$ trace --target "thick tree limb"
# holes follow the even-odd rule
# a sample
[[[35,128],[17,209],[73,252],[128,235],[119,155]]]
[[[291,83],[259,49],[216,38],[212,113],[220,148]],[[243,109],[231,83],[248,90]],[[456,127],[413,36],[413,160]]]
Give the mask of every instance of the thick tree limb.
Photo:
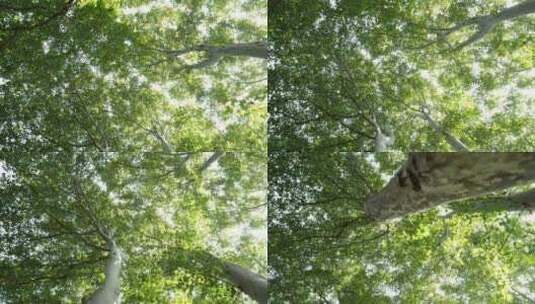
[[[224,262],[224,275],[227,280],[243,292],[256,301],[261,304],[267,304],[268,296],[268,284],[266,279],[258,274],[251,271],[239,265],[231,263]]]
[[[364,204],[365,213],[371,220],[385,220],[425,210],[446,203],[482,195],[535,181],[535,153],[427,153],[421,152],[419,153],[410,153],[406,163],[381,191],[371,196]]]
[[[267,59],[268,57],[268,52],[267,43],[264,41],[257,41],[259,42],[245,43],[238,43],[220,46],[203,44],[191,47],[176,50],[168,49],[152,49],[165,54],[166,58],[158,60],[149,65],[152,66],[173,60],[183,55],[195,52],[202,52],[206,54],[204,59],[197,63],[185,66],[184,69],[191,70],[205,68],[217,64],[222,58],[227,57],[237,56],[254,58]]]
[[[518,193],[508,196],[499,196],[481,199],[476,202],[472,203],[468,206],[464,206],[458,209],[454,203],[451,207],[454,213],[458,211],[465,213],[487,213],[507,211],[534,212],[535,210],[535,189],[531,189],[527,191]]]
[[[450,47],[453,51],[461,49],[480,40],[493,30],[496,25],[507,20],[512,20],[521,16],[535,13],[535,0],[527,0],[502,10],[496,14],[491,14],[470,18],[462,22],[461,22],[450,28],[435,28],[429,29],[437,34],[437,38],[421,46],[417,47],[417,49],[422,49],[439,42],[444,41],[452,34],[466,27],[476,25],[477,31],[468,38],[455,46]]]

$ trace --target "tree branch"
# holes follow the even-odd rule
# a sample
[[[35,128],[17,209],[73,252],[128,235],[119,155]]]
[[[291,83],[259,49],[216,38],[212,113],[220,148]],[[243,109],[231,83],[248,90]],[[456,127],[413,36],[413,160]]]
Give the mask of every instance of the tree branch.
[[[216,151],[218,152],[214,152],[203,164],[199,170],[199,172],[202,172],[206,170],[207,169],[221,157],[226,153],[222,151]]]
[[[420,115],[419,116],[428,122],[437,134],[442,134],[445,136],[446,140],[450,146],[455,150],[453,151],[462,152],[469,152],[468,147],[458,139],[445,130],[434,121],[430,115],[429,110],[425,105],[422,105],[422,109],[418,111]]]

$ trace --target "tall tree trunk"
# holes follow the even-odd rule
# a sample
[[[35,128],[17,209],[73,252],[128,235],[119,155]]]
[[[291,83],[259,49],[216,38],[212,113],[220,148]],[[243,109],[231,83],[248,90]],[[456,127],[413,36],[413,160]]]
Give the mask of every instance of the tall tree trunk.
[[[535,153],[410,153],[406,163],[381,191],[371,196],[364,204],[364,209],[367,216],[374,220],[385,220],[410,214],[453,201],[482,195],[535,181]]]
[[[225,278],[244,293],[256,301],[261,304],[267,304],[268,298],[268,284],[266,279],[258,274],[251,271],[239,265],[231,263],[224,262],[224,272]]]
[[[109,256],[105,271],[105,281],[103,285],[97,289],[93,295],[88,300],[87,304],[120,304],[121,300],[120,277],[121,275],[122,265],[124,261],[124,254],[119,246],[114,242],[110,242],[109,249],[110,247],[110,256]]]
[[[512,19],[525,15],[533,13],[535,13],[535,0],[527,0],[511,7],[504,9],[497,14],[496,17],[498,20],[503,21]]]

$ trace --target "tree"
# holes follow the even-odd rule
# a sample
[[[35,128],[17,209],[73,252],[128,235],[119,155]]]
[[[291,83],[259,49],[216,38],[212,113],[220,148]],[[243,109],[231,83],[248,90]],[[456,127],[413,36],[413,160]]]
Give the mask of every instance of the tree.
[[[454,27],[441,29],[434,29],[432,30],[438,33],[438,38],[435,42],[431,42],[425,46],[427,46],[440,40],[444,40],[449,36],[456,32],[461,30],[464,28],[475,25],[478,31],[464,41],[453,47],[453,50],[459,50],[482,39],[497,26],[496,25],[505,21],[515,19],[522,16],[535,13],[535,2],[531,0],[526,0],[510,7],[503,9],[497,13],[473,17],[462,21],[455,25]]]
[[[130,14],[129,10],[136,9],[98,1],[75,5],[66,16],[44,26],[25,31],[17,36],[17,42],[2,49],[2,113],[2,120],[19,123],[33,121],[31,127],[36,135],[44,137],[42,150],[58,150],[54,145],[61,145],[65,148],[83,136],[87,139],[81,144],[96,149],[112,151],[140,150],[159,138],[145,136],[156,130],[177,152],[190,151],[240,150],[247,146],[249,151],[266,150],[267,142],[263,136],[266,126],[267,107],[265,103],[266,89],[262,82],[250,83],[250,81],[265,78],[264,62],[260,60],[248,60],[226,57],[214,69],[193,72],[186,75],[178,70],[194,58],[181,59],[169,64],[146,68],[162,54],[147,48],[147,45],[179,49],[185,44],[195,45],[202,42],[224,45],[234,36],[239,41],[263,41],[263,27],[242,18],[226,18],[235,6],[233,1],[220,2],[207,14],[200,12],[205,3],[201,1],[186,5],[184,12],[178,3],[165,7],[155,7],[147,13]],[[81,122],[85,130],[68,138],[62,138],[63,130]],[[43,12],[37,7],[24,13],[39,18]],[[6,12],[5,22],[19,23],[16,18]],[[194,29],[208,26],[212,29],[206,35]],[[260,5],[243,7],[256,13]],[[47,139],[56,140],[56,144],[45,147]],[[17,135],[18,130],[10,130],[11,138]],[[50,128],[45,129],[41,123],[43,118]],[[120,141],[127,138],[136,138],[138,141]],[[172,23],[177,29],[167,28]],[[51,122],[58,122],[53,128]],[[149,143],[140,140],[145,137]],[[88,114],[92,119],[84,119]]]
[[[226,56],[238,56],[267,59],[268,57],[267,43],[262,41],[258,42],[248,43],[238,43],[220,46],[203,44],[178,50],[160,49],[155,50],[166,55],[167,59],[162,59],[152,63],[151,66],[164,63],[173,60],[177,57],[194,52],[202,52],[206,53],[206,58],[199,62],[194,64],[188,65],[185,68],[190,70],[204,68],[217,64],[220,59]]]
[[[267,289],[266,280],[243,265],[259,265],[261,261],[244,258],[262,247],[251,240],[251,235],[245,232],[239,241],[228,244],[224,239],[211,241],[219,244],[214,247],[204,245],[205,240],[227,227],[232,228],[237,218],[249,218],[252,230],[261,229],[263,219],[255,216],[249,208],[257,205],[261,198],[250,193],[262,188],[262,169],[257,166],[258,157],[227,153],[217,163],[223,168],[207,167],[206,162],[214,156],[210,153],[190,156],[187,166],[173,176],[162,174],[160,158],[142,154],[131,156],[139,162],[139,166],[131,167],[124,163],[124,157],[94,153],[71,155],[62,153],[39,160],[38,156],[29,154],[7,157],[3,170],[13,176],[2,180],[3,198],[7,203],[2,207],[2,231],[6,231],[0,247],[4,256],[1,294],[7,303],[32,300],[37,297],[51,301],[61,298],[78,301],[85,295],[89,303],[116,298],[121,293],[125,302],[136,301],[154,302],[178,299],[216,300],[222,303],[240,301],[239,290],[262,303],[266,299]],[[106,264],[103,281],[96,286],[94,278],[104,269],[102,262]],[[206,223],[208,229],[200,232],[196,226],[200,222]],[[230,202],[242,203],[240,208],[225,206]],[[234,246],[243,252],[228,256]],[[228,258],[215,257],[215,252]],[[199,172],[202,167],[211,171]]]
[[[374,219],[386,219],[405,215],[408,213],[427,209],[444,203],[466,198],[481,196],[488,193],[504,190],[512,187],[529,183],[535,179],[532,168],[535,164],[535,155],[528,153],[412,153],[405,164],[391,181],[378,193],[369,198],[364,207],[368,216]]]
[[[49,26],[52,23],[56,22],[67,15],[69,11],[73,8],[77,1],[78,0],[70,0],[66,1],[46,1],[47,3],[34,4],[28,5],[23,5],[4,3],[0,4],[0,8],[2,8],[6,17],[3,22],[7,23],[1,34],[0,49],[7,47],[11,43],[15,42],[20,34],[29,31]],[[17,18],[17,14],[25,15],[30,18]]]
[[[501,0],[491,1],[395,1],[355,2],[340,0],[313,3],[279,2],[269,15],[269,35],[273,42],[269,84],[270,120],[269,131],[271,148],[275,151],[355,151],[378,152],[375,143],[375,127],[370,121],[374,114],[380,127],[391,126],[395,140],[389,151],[451,151],[468,149],[472,151],[532,151],[534,141],[531,131],[535,122],[530,103],[533,72],[533,40],[530,33],[534,18],[531,12],[532,1],[520,1],[508,4]],[[470,29],[483,20],[495,26],[478,43],[459,49],[460,44],[470,41],[474,33]],[[437,125],[430,122],[420,111],[423,105],[432,110],[428,114]],[[439,39],[448,29],[453,32],[447,38]],[[501,22],[505,18],[512,22]]]
[[[226,56],[213,68],[181,73],[176,69],[196,59],[197,54],[188,54],[172,63],[146,69],[161,54],[148,49],[147,45],[176,49],[204,42],[219,46],[235,42],[264,41],[262,25],[240,15],[230,14],[237,6],[235,1],[200,1],[164,4],[139,1],[124,3],[103,1],[47,1],[39,4],[2,4],[0,79],[0,218],[0,302],[19,303],[106,303],[122,301],[126,303],[242,303],[267,301],[265,220],[266,158],[265,118],[267,114],[265,102],[266,88],[259,82],[249,82],[265,76],[264,61]],[[262,15],[263,1],[251,1],[240,8],[247,16]],[[15,36],[11,32],[20,27]]]
[[[415,153],[410,156],[429,157],[429,165],[438,163],[439,159],[449,161],[434,173],[421,177],[421,190],[417,192],[408,177],[405,190],[415,197],[438,189],[429,188],[431,184],[464,180],[463,176],[472,176],[473,183],[455,184],[454,192],[445,191],[433,200],[442,201],[441,195],[455,196],[456,201],[417,212],[404,214],[393,220],[373,220],[366,213],[374,197],[381,197],[394,183],[399,186],[400,170],[413,162],[406,155],[399,153],[315,153],[271,152],[269,162],[269,236],[270,292],[274,303],[292,302],[315,303],[400,303],[482,301],[486,302],[523,303],[528,301],[514,290],[533,299],[533,231],[532,208],[533,186],[529,174],[522,176],[520,163],[528,168],[533,160],[530,153]],[[472,190],[478,187],[480,178],[495,176],[481,192]],[[501,164],[504,177],[511,173],[509,182],[498,183],[500,174],[492,171]],[[448,172],[451,179],[440,181],[440,172]],[[528,182],[524,185],[521,180],[513,181],[515,176],[521,176]],[[394,201],[403,201],[404,194],[400,194]]]
[[[438,123],[434,121],[429,112],[429,109],[424,106],[420,109],[421,117],[429,123],[433,129],[437,134],[443,134],[447,141],[454,151],[461,152],[469,152],[469,150],[464,143],[463,143],[458,139],[445,130],[442,129]]]

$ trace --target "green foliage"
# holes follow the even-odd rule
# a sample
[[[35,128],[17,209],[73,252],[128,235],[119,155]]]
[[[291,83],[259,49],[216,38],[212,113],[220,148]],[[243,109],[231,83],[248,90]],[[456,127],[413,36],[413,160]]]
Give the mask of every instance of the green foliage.
[[[520,205],[510,201],[508,193],[498,193],[454,203],[385,223],[371,223],[362,215],[362,205],[371,193],[377,192],[393,175],[406,156],[395,153],[368,154],[364,153],[299,153],[280,152],[270,154],[269,177],[269,265],[272,276],[270,287],[273,303],[474,303],[527,303],[518,292],[533,294],[533,253],[534,231],[533,216]],[[521,192],[526,189],[514,189]]]
[[[533,92],[519,90],[525,85],[531,88],[533,81],[533,39],[528,38],[535,17],[531,14],[499,24],[481,40],[458,50],[450,48],[469,38],[475,31],[475,25],[454,33],[445,39],[440,39],[439,29],[450,28],[472,17],[498,12],[505,7],[505,1],[340,1],[305,2],[293,1],[279,1],[269,15],[269,35],[273,43],[273,64],[270,70],[270,149],[277,151],[374,151],[375,128],[369,121],[374,114],[381,126],[392,125],[397,139],[392,149],[400,151],[439,151],[452,150],[442,135],[433,130],[427,121],[422,119],[418,112],[423,104],[428,106],[435,121],[448,132],[462,141],[472,150],[491,151],[533,151],[535,121],[532,108]],[[509,110],[511,103],[518,107],[516,111]],[[511,135],[511,121],[517,122]]]
[[[262,274],[266,271],[265,240],[261,235],[265,229],[266,149],[266,92],[265,81],[265,62],[259,59],[227,58],[206,69],[186,71],[182,67],[203,54],[192,54],[165,64],[150,66],[163,55],[154,48],[186,48],[202,43],[228,44],[264,40],[266,29],[261,20],[265,10],[265,1],[250,1],[240,10],[237,1],[176,1],[161,5],[148,1],[0,1],[0,303],[81,303],[102,284],[108,251],[106,242],[96,229],[99,223],[114,235],[117,242],[130,256],[123,275],[122,293],[124,303],[245,303],[249,300],[222,276],[221,261],[231,261]],[[215,154],[215,162],[207,162]]]

